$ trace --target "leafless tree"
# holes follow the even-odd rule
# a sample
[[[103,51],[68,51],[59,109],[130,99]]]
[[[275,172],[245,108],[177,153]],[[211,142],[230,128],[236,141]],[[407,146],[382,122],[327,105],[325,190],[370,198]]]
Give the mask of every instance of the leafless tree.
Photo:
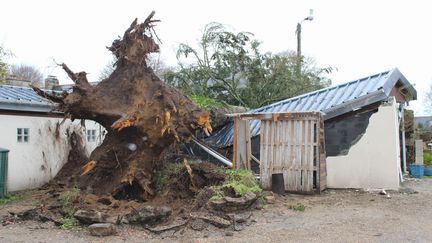
[[[161,57],[160,53],[150,53],[146,60],[147,64],[160,79],[163,79],[164,74],[173,69],[173,68],[168,66]],[[100,81],[108,78],[114,70],[115,68],[115,59],[113,58],[107,63],[101,71],[99,77]]]
[[[9,66],[9,76],[12,77],[23,80],[27,80],[31,82],[33,84],[42,84],[43,82],[43,75],[35,66],[24,64],[14,64]]]

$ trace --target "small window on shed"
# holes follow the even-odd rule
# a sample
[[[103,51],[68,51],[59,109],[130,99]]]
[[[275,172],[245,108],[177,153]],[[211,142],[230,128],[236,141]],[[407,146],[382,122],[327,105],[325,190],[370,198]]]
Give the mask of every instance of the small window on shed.
[[[86,132],[87,137],[87,141],[90,142],[95,142],[96,140],[96,130],[94,129],[88,129]]]
[[[28,143],[29,141],[29,128],[17,128],[17,142],[22,143]]]

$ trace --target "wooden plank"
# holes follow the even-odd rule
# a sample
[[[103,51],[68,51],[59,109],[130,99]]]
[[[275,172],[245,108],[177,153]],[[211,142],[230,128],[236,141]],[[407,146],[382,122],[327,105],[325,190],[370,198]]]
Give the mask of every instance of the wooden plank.
[[[241,169],[250,169],[250,152],[251,150],[250,145],[251,147],[250,140],[250,126],[249,121],[243,120],[237,120],[235,123],[236,144],[235,155],[236,167],[234,168]]]
[[[307,132],[306,124],[307,120],[303,120],[300,122],[302,127],[300,133],[301,131],[300,136],[301,140],[300,145],[302,159],[301,162],[301,176],[302,174],[301,181],[301,191],[307,191],[307,189],[306,187],[308,178],[307,175],[307,166],[306,147],[306,130]]]
[[[324,120],[321,114],[319,114],[319,134],[320,140],[319,138],[320,146],[319,144],[320,152],[320,185],[319,190],[320,192],[326,188],[327,177],[326,168],[326,160],[325,143],[324,124]]]
[[[309,130],[308,139],[308,146],[309,160],[308,164],[309,164],[308,172],[309,176],[309,181],[308,183],[309,191],[313,191],[314,186],[313,182],[314,182],[314,175],[313,171],[314,171],[313,151],[314,148],[313,143],[313,128],[314,120],[310,120],[312,121],[309,121],[309,127],[308,132]]]
[[[304,187],[305,191],[309,192],[310,190],[310,181],[311,179],[309,175],[310,168],[309,149],[309,140],[308,142],[309,136],[310,124],[310,120],[306,121],[304,121],[305,125],[304,130],[304,146],[303,144],[304,150],[305,162],[304,166],[305,182]]]
[[[295,136],[295,150],[296,154],[295,167],[296,178],[295,183],[295,189],[296,191],[300,191],[301,175],[300,169],[301,161],[302,158],[301,157],[299,146],[300,140],[300,122],[299,120],[295,120],[295,125],[296,129],[294,130]]]
[[[252,154],[251,147],[252,143],[251,140],[250,127],[250,123],[249,121],[245,121],[244,127],[245,125],[245,131],[244,131],[246,138],[245,136],[246,144],[246,168],[249,170],[251,170],[251,160]]]
[[[239,118],[237,117],[234,118],[233,136],[233,158],[232,160],[233,164],[233,168],[237,168],[237,160],[236,162],[237,154],[237,125]]]
[[[269,168],[270,164],[269,157],[269,149],[268,145],[269,137],[269,132],[268,121],[261,121],[261,126],[262,132],[260,132],[262,139],[263,142],[261,146],[262,149],[261,154],[263,157],[262,161],[263,163],[261,167],[261,184],[263,188],[264,189],[268,190],[270,189]]]
[[[269,142],[268,146],[269,150],[268,152],[269,158],[269,179],[270,183],[269,184],[271,189],[272,183],[271,185],[271,180],[273,172],[274,162],[274,133],[275,128],[274,126],[274,122],[270,121],[266,121],[269,125]]]

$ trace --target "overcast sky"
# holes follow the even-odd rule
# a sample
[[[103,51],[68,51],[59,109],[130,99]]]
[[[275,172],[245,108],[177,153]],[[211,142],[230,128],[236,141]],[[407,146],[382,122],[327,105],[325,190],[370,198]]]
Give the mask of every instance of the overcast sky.
[[[429,1],[383,1],[364,0],[342,1],[297,0],[285,1],[270,0],[262,1],[220,0],[216,1],[196,0],[169,1],[165,0],[111,1],[92,1],[80,0],[70,1],[48,0],[29,1],[17,0],[3,0],[1,4],[0,23],[0,44],[14,53],[15,57],[8,61],[34,65],[42,70],[45,75],[57,75],[62,83],[71,83],[59,68],[55,66],[53,60],[66,63],[74,72],[83,71],[89,72],[89,81],[97,81],[100,71],[110,59],[110,55],[106,47],[127,28],[136,16],[142,21],[152,10],[156,11],[156,18],[162,21],[155,29],[162,41],[161,48],[161,56],[168,64],[175,65],[175,47],[181,42],[195,44],[200,36],[205,25],[213,21],[225,24],[237,31],[246,31],[254,33],[256,39],[262,41],[262,51],[279,52],[296,49],[295,27],[297,23],[309,15],[309,9],[314,9],[314,20],[302,23],[302,51],[304,55],[313,56],[321,67],[331,66],[339,69],[329,76],[335,84],[350,81],[397,67],[418,91],[418,101],[411,103],[411,108],[415,109],[417,115],[425,114],[423,107],[424,95],[432,82],[432,70],[431,66],[432,50],[432,15]]]

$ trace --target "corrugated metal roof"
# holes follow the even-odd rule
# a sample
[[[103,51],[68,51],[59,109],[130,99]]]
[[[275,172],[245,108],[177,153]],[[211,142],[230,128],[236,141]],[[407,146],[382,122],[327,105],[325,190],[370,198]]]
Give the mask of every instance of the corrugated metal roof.
[[[315,111],[320,111],[324,113],[324,119],[329,119],[377,102],[385,100],[389,97],[391,91],[398,81],[401,85],[401,89],[405,89],[411,96],[414,101],[417,97],[416,91],[413,87],[396,67],[395,69],[346,83],[315,91],[302,95],[284,100],[259,108],[246,112],[250,114],[255,113],[290,112]],[[206,142],[220,147],[224,147],[232,145],[233,139],[233,123],[231,122],[212,136],[206,139]],[[251,123],[251,137],[259,135],[260,122],[254,119]]]
[[[24,111],[37,112],[49,112],[55,108],[56,104],[47,99],[40,96],[32,89],[28,87],[24,87],[5,85],[0,85],[0,110]]]

